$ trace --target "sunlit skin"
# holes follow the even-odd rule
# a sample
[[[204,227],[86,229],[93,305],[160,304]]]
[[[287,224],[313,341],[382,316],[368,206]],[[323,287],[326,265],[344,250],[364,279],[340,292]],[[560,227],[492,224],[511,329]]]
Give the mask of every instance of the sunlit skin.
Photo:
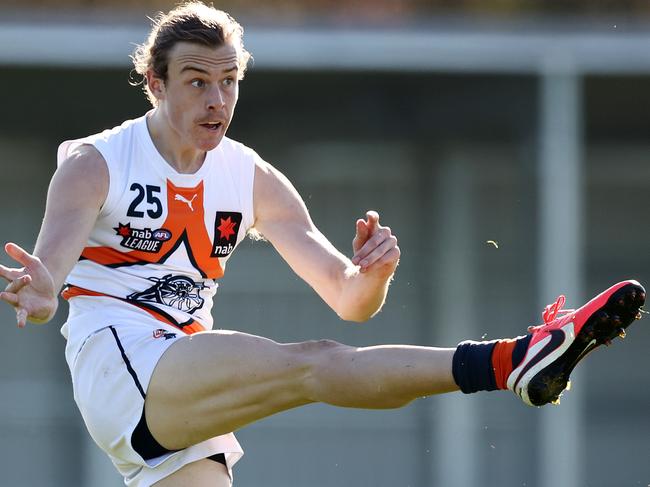
[[[216,48],[187,42],[178,42],[170,52],[167,79],[163,80],[155,76],[152,70],[147,71],[147,84],[158,103],[148,118],[148,127],[155,146],[167,162],[180,173],[194,173],[200,168],[204,160],[206,152],[217,147],[224,136],[231,121],[238,98],[239,90],[238,80],[239,70],[237,50],[232,44],[228,43]],[[210,126],[206,124],[219,124]]]
[[[144,413],[151,434],[163,446],[176,451],[228,432],[287,409],[314,402],[350,407],[397,408],[421,396],[456,390],[451,370],[454,350],[396,345],[359,348],[326,341],[283,344],[261,337],[235,331],[213,330],[179,338],[158,360],[148,385]],[[268,240],[291,267],[343,320],[363,322],[381,310],[401,254],[391,229],[380,224],[378,212],[371,211],[357,221],[351,259],[336,249],[315,226],[302,199],[288,179],[271,165],[256,156],[251,188],[235,187],[244,196],[252,193],[254,228]],[[9,281],[0,299],[15,307],[17,325],[22,328],[28,321],[42,323],[52,319],[57,306],[57,294],[88,242],[99,221],[111,182],[107,163],[97,148],[85,144],[71,152],[52,177],[42,226],[33,255],[14,244],[6,244],[6,253],[20,265],[16,269],[0,265],[0,276]],[[195,173],[205,162],[206,153],[218,147],[228,129],[238,98],[238,80],[245,66],[239,66],[237,49],[229,43],[215,48],[180,41],[168,53],[168,72],[165,80],[156,77],[150,70],[146,75],[148,89],[156,101],[154,109],[147,114],[147,127],[158,152],[179,173]],[[161,487],[232,485],[225,467],[206,459],[188,464],[154,485]],[[228,232],[224,225],[217,231]]]

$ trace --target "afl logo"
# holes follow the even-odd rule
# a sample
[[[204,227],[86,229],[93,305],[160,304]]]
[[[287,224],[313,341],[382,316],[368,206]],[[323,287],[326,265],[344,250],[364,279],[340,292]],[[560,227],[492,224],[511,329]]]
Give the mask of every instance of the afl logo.
[[[155,240],[162,241],[166,241],[170,239],[172,235],[170,231],[162,228],[161,229],[155,230],[153,233],[153,237]]]

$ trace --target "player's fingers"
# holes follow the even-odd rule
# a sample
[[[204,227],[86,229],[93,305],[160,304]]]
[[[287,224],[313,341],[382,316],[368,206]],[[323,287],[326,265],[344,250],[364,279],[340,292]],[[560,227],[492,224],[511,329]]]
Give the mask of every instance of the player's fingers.
[[[390,227],[381,227],[372,237],[368,239],[365,243],[355,254],[357,265],[361,265],[361,261],[367,258],[369,254],[370,254],[385,241],[393,237],[391,231]]]
[[[401,253],[399,247],[394,247],[387,252],[378,260],[372,264],[367,267],[360,270],[363,273],[367,273],[374,272],[383,268],[388,269],[390,274],[394,273],[394,272],[398,265]]]
[[[365,243],[368,239],[368,228],[365,220],[359,218],[356,223],[356,233],[352,243],[353,251],[356,255],[356,253]],[[352,260],[355,265],[358,264],[358,259],[355,263],[355,256]]]
[[[356,233],[355,237],[356,239],[360,239],[364,241],[367,239],[368,235],[368,227],[366,221],[362,219],[358,219],[356,223]]]
[[[10,242],[5,245],[5,250],[9,256],[23,265],[27,267],[36,263],[40,262],[40,260],[29,253],[21,247],[16,244]]]
[[[379,215],[376,211],[372,210],[368,210],[366,213],[366,219],[369,232],[371,235],[375,233],[379,227]]]
[[[366,270],[373,265],[383,259],[383,258],[388,252],[397,247],[397,238],[391,235],[390,237],[385,240],[371,252],[362,259],[359,263],[362,272]]]
[[[20,277],[24,273],[24,269],[18,269],[10,268],[0,264],[0,277],[1,277],[8,281],[12,281]]]
[[[4,292],[0,292],[0,300],[4,301],[11,305],[15,307],[19,306],[19,299],[17,294],[9,292],[3,291]]]
[[[20,328],[24,328],[26,326],[29,313],[26,308],[20,306],[19,298],[17,294],[12,293],[4,291],[6,292],[0,292],[0,300],[4,301],[10,304],[15,307],[16,313],[17,326]]]
[[[25,286],[31,283],[32,279],[30,275],[24,275],[12,281],[6,286],[5,291],[11,293],[17,293]]]
[[[28,314],[27,310],[20,307],[16,309],[17,324],[19,328],[23,328],[25,327],[27,322]]]

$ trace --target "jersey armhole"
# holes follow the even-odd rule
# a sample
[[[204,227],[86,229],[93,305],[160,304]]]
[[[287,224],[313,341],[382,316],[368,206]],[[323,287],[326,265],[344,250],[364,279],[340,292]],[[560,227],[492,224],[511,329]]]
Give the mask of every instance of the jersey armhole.
[[[103,204],[100,209],[99,216],[105,217],[111,214],[115,209],[122,193],[122,189],[116,186],[115,182],[121,180],[116,174],[117,169],[114,162],[111,157],[111,154],[106,144],[99,140],[92,144],[99,152],[102,156],[107,166],[109,181],[107,196]]]
[[[255,220],[254,207],[254,189],[256,169],[258,161],[261,161],[260,156],[254,152],[249,164],[245,171],[242,171],[242,186],[245,190],[242,195],[242,201],[241,201],[245,216],[245,225],[246,234],[253,227]]]

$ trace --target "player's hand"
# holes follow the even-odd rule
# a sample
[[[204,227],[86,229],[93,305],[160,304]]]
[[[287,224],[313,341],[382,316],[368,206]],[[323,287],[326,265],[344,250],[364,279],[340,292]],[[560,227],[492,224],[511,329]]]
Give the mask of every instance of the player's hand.
[[[366,214],[366,219],[359,219],[356,223],[356,234],[352,244],[354,253],[352,260],[353,264],[359,265],[361,273],[374,272],[384,274],[387,278],[394,273],[399,261],[400,255],[400,250],[397,243],[397,239],[391,232],[391,228],[379,225],[379,216],[377,212],[369,210]]]
[[[23,266],[22,268],[10,268],[0,265],[0,275],[7,280],[8,284],[3,292],[0,292],[0,300],[4,301],[13,306],[16,311],[18,328],[24,328],[28,320],[35,323],[44,323],[50,320],[56,311],[58,303],[51,274],[39,258],[27,252],[16,244],[9,243],[5,245],[5,250],[9,256]]]

